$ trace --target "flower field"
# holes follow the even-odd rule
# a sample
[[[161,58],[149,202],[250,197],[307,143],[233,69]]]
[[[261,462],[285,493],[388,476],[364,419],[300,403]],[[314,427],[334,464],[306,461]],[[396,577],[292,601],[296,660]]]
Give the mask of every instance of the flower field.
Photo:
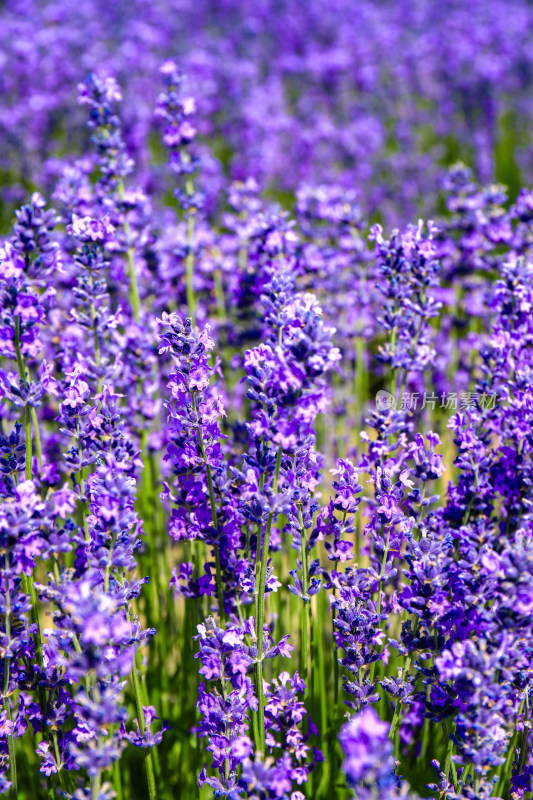
[[[0,11],[0,793],[10,800],[399,800],[513,800],[533,798],[533,193],[533,7],[527,0],[360,0],[115,0],[40,0],[5,0]]]

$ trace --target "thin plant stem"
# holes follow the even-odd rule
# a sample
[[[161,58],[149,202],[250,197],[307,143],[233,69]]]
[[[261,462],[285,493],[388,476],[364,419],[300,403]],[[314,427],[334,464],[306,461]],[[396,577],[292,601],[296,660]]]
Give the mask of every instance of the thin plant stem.
[[[529,727],[525,725],[520,737],[515,724],[515,730],[510,742],[506,759],[503,765],[502,765],[498,783],[494,792],[503,797],[507,792],[518,747],[520,752],[518,763],[518,774],[519,776],[524,764],[527,751],[527,736],[529,732]],[[526,705],[526,718],[523,722],[527,721],[529,706],[528,691],[526,688],[526,695],[519,708],[518,717],[522,714]]]
[[[25,474],[26,480],[32,480],[32,439],[31,416],[30,408],[26,405],[25,412],[25,426],[26,448]]]
[[[320,705],[321,732],[327,731],[328,719],[327,686],[325,666],[324,643],[324,622],[328,618],[325,591],[322,589],[319,593],[317,600],[316,613],[313,628],[316,632],[316,645],[318,676],[318,689]]]
[[[203,435],[200,427],[198,427],[197,432],[200,449],[204,463],[205,463],[212,522],[215,532],[218,528],[218,520],[216,504],[214,493],[212,474],[211,468],[208,462]],[[218,547],[214,546],[215,563],[216,573],[216,585],[220,619],[223,621],[225,618],[224,604],[220,558]],[[191,391],[192,405],[196,412],[196,393]]]
[[[193,283],[194,271],[194,255],[193,244],[195,225],[195,216],[193,210],[187,209],[187,244],[186,267],[186,296],[189,315],[193,324],[195,316],[195,299]],[[192,180],[189,176],[186,181],[186,193],[188,198],[192,197],[194,193],[194,189]],[[189,163],[190,159],[188,154],[184,152],[182,155],[182,159],[185,164]]]
[[[132,671],[131,673],[135,697],[137,712],[141,733],[144,738],[146,727],[142,702],[141,688],[138,673],[136,659],[135,657]],[[150,800],[155,800],[157,795],[156,790],[153,757],[152,753],[150,749],[146,749],[145,756],[145,762],[148,785],[149,795]]]
[[[530,730],[529,721],[529,687],[526,687],[525,694],[525,718],[522,725],[524,725],[521,737],[520,752],[518,768],[518,774],[520,775],[525,764],[527,753],[527,744],[528,734]]]
[[[42,472],[42,465],[43,467],[41,442],[38,419],[35,407],[32,407],[30,412],[29,406],[25,408],[25,418],[26,440],[30,444],[29,459],[28,458],[28,448],[26,452],[26,479],[31,479],[31,472],[32,468],[31,461],[31,423],[28,419],[28,411],[30,413],[34,431],[36,453],[38,459],[39,467]],[[15,348],[20,380],[26,381],[28,376],[28,372],[21,349],[20,340],[20,317],[17,315],[15,319]]]
[[[214,283],[214,289],[219,321],[221,328],[220,332],[221,346],[221,350],[226,340],[225,331],[225,327],[227,320],[227,316],[222,278],[220,270],[215,270],[213,277]]]
[[[85,500],[81,505],[82,526],[84,530],[85,539],[86,543],[90,543],[90,536],[86,514],[87,504]],[[81,436],[79,424],[79,417],[76,421],[78,445],[78,453],[81,465],[83,452],[82,451]],[[85,497],[85,485],[84,468],[81,466],[80,470],[80,485],[81,495]]]
[[[11,733],[8,737],[9,770],[11,782],[11,795],[16,800],[18,795],[17,788],[17,777],[16,758],[14,741],[14,737]],[[12,721],[11,709],[9,703],[10,658],[6,657],[4,663],[3,705],[8,721]],[[5,619],[6,639],[9,644],[11,633],[11,602],[9,584],[9,580],[6,574],[5,581],[5,587],[6,597]],[[7,571],[7,555],[5,558]]]
[[[91,322],[93,333],[95,357],[95,363],[98,369],[101,365],[101,358],[100,349],[97,326],[96,323],[96,312],[93,299],[91,294],[90,306]],[[92,288],[94,284],[92,270],[89,270],[90,283]],[[97,377],[97,392],[100,392],[101,382],[100,376]]]
[[[91,792],[92,800],[98,800],[100,794],[101,782],[101,772],[99,771],[96,776],[92,779],[91,784]]]
[[[33,424],[33,429],[35,444],[35,449],[40,471],[42,472],[43,463],[42,456],[42,451],[39,424],[36,410],[33,406],[31,409],[31,416]]]
[[[257,714],[258,722],[259,752],[264,755],[265,751],[264,697],[263,676],[263,650],[265,607],[265,597],[266,577],[270,535],[273,518],[273,514],[269,513],[267,521],[260,563],[256,627],[257,648],[256,675],[256,689],[258,700],[258,710]],[[277,455],[273,485],[273,495],[277,494],[278,485],[282,454],[281,446]],[[258,536],[257,548],[261,549],[261,535]]]
[[[381,612],[382,600],[382,580],[384,576],[387,559],[389,551],[389,547],[391,526],[389,525],[387,532],[387,540],[385,549],[383,555],[379,579],[378,591],[377,610],[378,616]],[[377,661],[372,662],[370,680],[372,683],[374,680]]]
[[[412,358],[414,354],[422,329],[424,320],[424,317],[422,317],[419,324],[415,337],[410,349],[409,353],[409,357]],[[402,372],[402,379],[400,385],[400,390],[398,396],[398,400],[401,404],[401,400],[406,384],[409,370],[405,367]]]
[[[398,699],[395,707],[390,729],[389,737],[394,745],[401,718],[401,713],[402,701]],[[411,651],[409,652],[406,658],[403,670],[402,671],[402,677],[408,676],[411,665],[412,657]],[[418,625],[418,618],[417,618],[413,627],[413,636],[415,636]]]
[[[317,668],[316,694],[318,695],[318,708],[320,720],[320,734],[322,738],[322,745],[321,749],[326,750],[328,742],[329,728],[328,711],[327,686],[324,648],[325,630],[324,632],[325,622],[328,618],[325,590],[321,590],[317,597],[317,601],[313,616],[313,623],[311,627]],[[329,760],[322,763],[322,775],[318,789],[318,797],[322,796],[329,782],[330,772],[330,765]]]
[[[192,246],[192,242],[194,234],[194,216],[190,213],[187,220],[187,245],[186,268],[186,291],[188,311],[190,317],[194,324],[195,308],[195,298],[193,284],[194,253]]]
[[[134,248],[129,245],[131,231],[127,212],[124,212],[124,224],[123,222],[124,233],[128,244],[126,252],[126,256],[130,283],[130,299],[135,321],[139,323],[140,313],[140,302],[137,278],[134,260]],[[118,192],[121,200],[123,200],[125,195],[123,182],[121,178],[118,182]]]
[[[301,665],[302,679],[307,682],[309,670],[308,661],[309,663],[309,629],[310,625],[309,602],[307,598],[304,602],[302,618],[301,659]],[[307,544],[306,530],[305,529],[301,507],[298,508],[301,544],[302,578],[302,586],[303,594],[307,596],[308,584]]]
[[[453,751],[453,740],[452,735],[453,729],[450,731],[446,720],[443,720],[443,727],[446,739],[447,739],[447,747],[444,767],[444,771],[447,780],[451,769],[453,786],[456,793],[458,789],[457,773],[455,764],[452,759]]]
[[[26,404],[24,413],[26,449],[25,468],[25,474],[26,480],[31,480],[32,476],[32,443],[31,414],[30,407]],[[25,366],[20,343],[20,317],[17,315],[15,319],[15,341],[14,343],[20,379],[22,381],[27,381],[27,371]]]
[[[37,608],[37,599],[32,577],[30,579],[22,572],[22,584],[24,592],[30,596],[31,602],[31,609],[30,614],[32,623],[36,628],[34,639],[37,663],[42,667],[43,663],[42,642],[40,624]],[[26,480],[32,480],[32,446],[31,413],[29,406],[25,406],[25,413],[26,456],[25,465],[25,474]],[[27,368],[24,361],[20,341],[20,316],[15,317],[15,349],[20,378],[23,382],[27,380]],[[38,442],[38,454],[40,457],[40,439],[36,413],[34,425]],[[39,702],[44,710],[44,689],[39,687]],[[42,455],[39,460],[42,466]]]
[[[20,317],[17,315],[15,318],[15,349],[19,373],[21,380],[26,380],[26,374],[20,343]]]
[[[355,339],[356,359],[354,381],[355,409],[356,421],[359,426],[362,422],[366,403],[368,399],[368,377],[364,360],[364,355],[366,347],[366,343],[362,335],[358,334]]]

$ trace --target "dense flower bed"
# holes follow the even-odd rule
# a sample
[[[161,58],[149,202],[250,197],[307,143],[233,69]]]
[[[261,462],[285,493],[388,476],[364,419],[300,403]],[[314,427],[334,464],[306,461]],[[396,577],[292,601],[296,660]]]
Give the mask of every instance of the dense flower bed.
[[[533,576],[533,194],[517,186],[530,178],[532,6],[524,2],[444,3],[232,2],[33,3],[11,1],[0,10],[0,138],[1,200],[7,230],[0,243],[0,688],[0,794],[25,799],[119,800],[228,797],[238,799],[525,798],[533,796],[531,717]],[[510,188],[490,182],[504,176]]]

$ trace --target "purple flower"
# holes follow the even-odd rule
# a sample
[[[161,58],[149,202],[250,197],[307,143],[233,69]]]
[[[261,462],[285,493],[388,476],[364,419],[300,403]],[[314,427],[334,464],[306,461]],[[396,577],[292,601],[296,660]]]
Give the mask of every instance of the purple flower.
[[[349,783],[354,787],[361,782],[372,782],[377,780],[384,770],[390,769],[392,750],[392,746],[388,739],[389,727],[386,722],[381,721],[373,709],[368,707],[362,710],[358,715],[351,717],[341,731],[339,737],[345,756],[343,768]]]
[[[58,768],[53,755],[49,752],[50,748],[50,744],[47,742],[41,742],[37,747],[36,752],[41,761],[40,770],[38,770],[48,776],[58,773]]]
[[[110,222],[108,216],[101,219],[93,219],[89,217],[79,217],[74,213],[72,220],[72,224],[68,227],[68,231],[81,242],[103,242],[109,237],[113,235],[115,228]]]

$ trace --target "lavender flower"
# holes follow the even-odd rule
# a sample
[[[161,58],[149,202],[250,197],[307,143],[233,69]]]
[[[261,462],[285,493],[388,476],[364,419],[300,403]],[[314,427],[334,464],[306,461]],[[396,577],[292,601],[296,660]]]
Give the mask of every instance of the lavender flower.
[[[367,708],[356,716],[351,717],[341,730],[339,737],[345,758],[343,769],[348,783],[356,793],[354,796],[366,798],[381,797],[393,798],[405,796],[413,797],[411,792],[407,795],[407,786],[401,786],[395,776],[392,745],[388,738],[388,726],[386,722],[381,721],[373,709]]]

